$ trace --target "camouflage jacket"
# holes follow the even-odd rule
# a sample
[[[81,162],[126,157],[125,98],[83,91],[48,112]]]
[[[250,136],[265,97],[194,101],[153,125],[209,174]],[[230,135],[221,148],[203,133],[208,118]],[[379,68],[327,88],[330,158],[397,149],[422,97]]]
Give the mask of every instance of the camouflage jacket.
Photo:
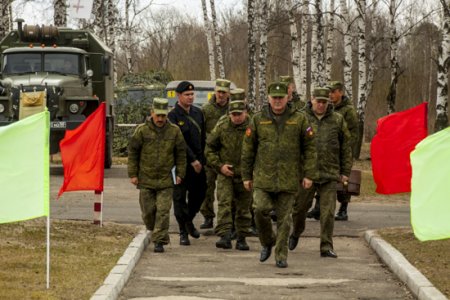
[[[350,144],[350,135],[346,123],[341,115],[333,111],[333,108],[330,104],[325,114],[320,120],[313,112],[311,106],[311,102],[308,102],[304,109],[304,113],[307,117],[314,130],[318,158],[317,163],[318,177],[315,181],[321,183],[334,180],[339,182],[341,174],[349,177],[352,165],[352,154]]]
[[[351,138],[350,143],[353,155],[353,158],[356,152],[357,143],[359,130],[359,126],[358,117],[355,109],[353,105],[351,100],[347,96],[343,96],[342,101],[338,104],[334,106],[334,111],[342,115],[347,124],[347,127],[350,133]]]
[[[297,110],[301,110],[305,105],[306,103],[300,99],[300,97],[297,92],[294,91],[292,97],[291,101],[290,102],[292,107],[293,107]]]
[[[241,176],[241,154],[242,144],[246,129],[248,126],[250,120],[249,116],[242,124],[238,125],[233,124],[229,116],[223,116],[219,121],[207,139],[207,143],[205,151],[208,163],[208,165],[215,169],[220,174],[220,168],[225,164],[229,164],[233,166],[234,177],[240,180]]]
[[[204,115],[206,130],[206,136],[208,137],[220,118],[226,114],[227,114],[228,110],[228,102],[224,107],[220,107],[216,102],[216,100],[215,95],[213,95],[209,102],[203,105],[202,107],[202,111]]]
[[[297,111],[293,108],[289,106],[283,115],[275,117],[267,105],[259,112],[255,113],[246,131],[243,143],[241,163],[242,181],[253,180],[253,186],[270,192],[297,192],[299,188],[301,167],[304,168],[305,177],[312,179],[316,178],[317,155],[314,140],[314,134],[305,115]],[[301,166],[301,156],[304,156],[303,166]]]
[[[183,136],[179,128],[169,122],[162,128],[155,127],[150,117],[149,120],[144,124],[139,125],[136,129],[130,140],[128,150],[128,177],[138,177],[139,183],[137,188],[145,188],[162,189],[174,186],[171,170],[176,165],[176,175],[183,178],[186,172],[186,148]]]

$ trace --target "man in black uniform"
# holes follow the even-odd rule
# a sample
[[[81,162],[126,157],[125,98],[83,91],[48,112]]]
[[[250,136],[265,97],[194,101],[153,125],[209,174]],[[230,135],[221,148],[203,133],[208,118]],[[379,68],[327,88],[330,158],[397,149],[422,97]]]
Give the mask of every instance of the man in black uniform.
[[[205,123],[202,111],[197,107],[193,105],[194,99],[194,88],[193,84],[187,81],[181,81],[176,89],[178,101],[172,111],[169,112],[168,117],[171,122],[179,127],[185,140],[187,148],[187,164],[186,175],[181,184],[175,185],[173,196],[174,208],[175,217],[179,225],[180,233],[180,245],[190,245],[188,234],[195,238],[199,238],[200,235],[193,223],[193,219],[199,210],[205,197],[206,189],[206,177],[204,168],[206,161],[204,154],[206,135]]]

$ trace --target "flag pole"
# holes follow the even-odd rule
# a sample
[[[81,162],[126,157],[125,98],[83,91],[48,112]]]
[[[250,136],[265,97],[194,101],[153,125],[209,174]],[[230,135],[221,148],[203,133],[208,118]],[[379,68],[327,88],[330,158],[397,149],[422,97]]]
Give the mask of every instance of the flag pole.
[[[46,288],[49,289],[50,279],[50,213],[48,213],[47,218],[47,247],[46,252],[47,256],[46,261],[46,284]]]
[[[100,220],[100,227],[102,227],[103,217],[103,196],[104,194],[102,190],[101,195],[101,197],[100,204],[101,202],[100,206],[101,204]]]

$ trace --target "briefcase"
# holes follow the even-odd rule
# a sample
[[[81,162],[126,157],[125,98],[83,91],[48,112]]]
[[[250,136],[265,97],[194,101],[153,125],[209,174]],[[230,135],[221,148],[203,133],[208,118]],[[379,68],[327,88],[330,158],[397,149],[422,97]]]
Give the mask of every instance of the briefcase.
[[[352,169],[350,174],[349,179],[346,185],[341,182],[337,182],[337,193],[358,196],[360,195],[361,175],[361,171],[360,170]]]

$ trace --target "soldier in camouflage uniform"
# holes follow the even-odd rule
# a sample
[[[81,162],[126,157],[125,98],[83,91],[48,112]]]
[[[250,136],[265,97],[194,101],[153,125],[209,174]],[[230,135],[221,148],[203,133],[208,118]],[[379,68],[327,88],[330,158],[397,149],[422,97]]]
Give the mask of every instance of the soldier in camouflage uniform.
[[[305,222],[307,210],[311,205],[315,191],[321,195],[320,211],[321,237],[320,252],[322,257],[327,257],[338,258],[334,251],[332,238],[334,225],[334,214],[336,202],[336,184],[338,181],[347,182],[351,170],[352,162],[352,154],[350,144],[350,135],[345,121],[341,114],[333,112],[333,108],[329,101],[329,92],[328,88],[315,88],[313,92],[313,98],[305,107],[304,113],[311,124],[316,135],[316,143],[318,160],[317,169],[319,174],[313,185],[313,189],[305,190],[300,186],[300,192],[295,202],[292,215],[293,223],[293,231],[289,239],[289,249],[292,250],[296,248],[300,236],[305,228]]]
[[[204,116],[206,128],[206,137],[208,138],[218,121],[222,116],[226,115],[228,110],[229,96],[231,81],[224,79],[217,79],[215,85],[215,94],[211,97],[210,101],[203,106],[202,109]],[[207,187],[206,196],[200,210],[201,213],[204,217],[204,223],[200,225],[201,229],[213,228],[213,220],[215,216],[214,209],[214,203],[217,174],[215,169],[208,166],[206,166]]]
[[[270,257],[273,245],[275,245],[275,258],[277,267],[286,268],[287,264],[288,240],[290,228],[292,207],[301,183],[306,189],[310,188],[316,172],[317,156],[314,141],[314,134],[305,115],[287,105],[287,86],[283,83],[278,82],[268,85],[269,105],[263,107],[260,112],[255,113],[246,132],[243,144],[241,166],[242,177],[246,190],[253,190],[255,217],[262,249],[260,257],[261,263]],[[269,213],[274,208],[277,213],[277,235],[273,231]],[[300,179],[300,169],[304,170],[304,177]]]
[[[356,149],[359,130],[357,114],[351,100],[345,95],[344,86],[341,81],[333,81],[328,84],[330,91],[329,97],[334,107],[334,111],[342,115],[346,123],[351,136],[350,142],[353,158],[355,158]],[[338,193],[337,199],[340,203],[340,208],[334,219],[338,221],[347,221],[348,219],[347,208],[350,201],[351,195]],[[314,209],[308,213],[308,217],[314,217],[318,220],[320,213],[320,202],[319,197],[317,197]]]
[[[244,101],[245,97],[244,93],[242,89],[231,91],[231,101],[229,105],[229,115],[221,118],[207,140],[206,153],[208,164],[218,172],[217,190],[218,204],[218,213],[217,224],[215,230],[216,234],[221,237],[216,243],[217,248],[231,249],[231,229],[234,222],[237,236],[236,249],[241,250],[249,250],[249,246],[246,242],[246,236],[249,235],[251,223],[250,205],[251,199],[251,192],[244,189],[241,176],[241,151],[243,138],[250,119],[247,114],[246,105]],[[233,214],[232,210],[233,206],[235,210]]]
[[[305,102],[302,100],[298,94],[295,89],[295,84],[292,76],[280,76],[280,81],[286,83],[288,86],[288,101],[291,105],[293,107],[298,110],[300,110],[305,106]]]
[[[186,150],[184,138],[179,128],[167,121],[168,107],[168,99],[154,98],[151,116],[145,123],[138,126],[130,140],[128,150],[128,175],[132,182],[140,191],[139,201],[143,220],[147,229],[152,231],[152,239],[155,245],[154,252],[164,252],[163,246],[170,242],[168,233],[174,181],[179,184],[185,176],[186,168]],[[176,177],[173,179],[171,169],[176,165]]]

